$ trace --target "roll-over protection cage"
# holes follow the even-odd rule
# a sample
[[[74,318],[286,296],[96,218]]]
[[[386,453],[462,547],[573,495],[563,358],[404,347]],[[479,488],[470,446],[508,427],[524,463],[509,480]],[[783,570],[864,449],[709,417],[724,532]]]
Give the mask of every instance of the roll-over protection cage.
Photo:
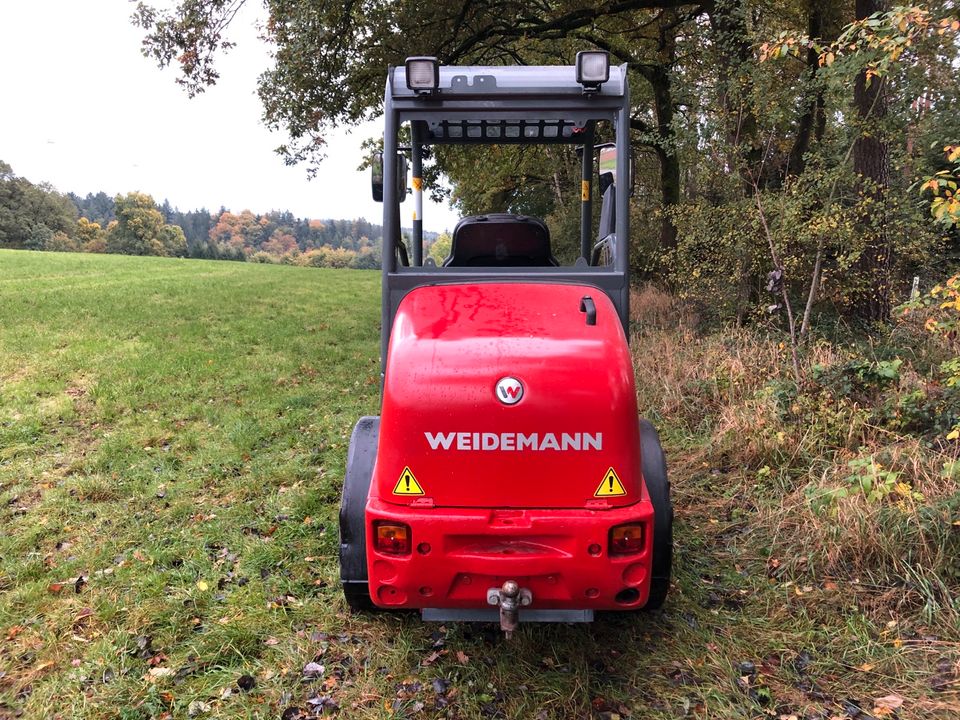
[[[502,67],[440,66],[438,87],[430,92],[414,91],[407,86],[405,67],[390,67],[384,98],[385,124],[382,175],[385,179],[398,178],[398,131],[404,123],[410,123],[410,147],[416,203],[409,265],[398,263],[398,250],[402,245],[398,183],[387,180],[383,185],[382,309],[381,357],[384,364],[394,317],[405,294],[423,285],[484,282],[549,282],[591,285],[606,293],[614,304],[626,333],[629,315],[629,279],[628,275],[630,164],[629,129],[630,102],[626,65],[609,68],[609,79],[598,88],[587,88],[577,80],[576,66]],[[438,267],[430,262],[424,265],[420,190],[424,146],[444,144],[539,144],[562,143],[582,146],[581,226],[579,256],[573,266],[513,267]],[[593,250],[592,211],[594,179],[594,132],[597,121],[608,121],[615,134],[616,166],[614,235],[607,239],[609,264],[598,265]]]

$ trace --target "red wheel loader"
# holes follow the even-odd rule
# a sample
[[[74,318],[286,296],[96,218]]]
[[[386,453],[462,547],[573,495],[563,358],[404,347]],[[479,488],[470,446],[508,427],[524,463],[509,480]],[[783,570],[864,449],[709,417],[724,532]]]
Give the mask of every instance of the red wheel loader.
[[[387,73],[383,151],[373,164],[373,193],[384,205],[382,265],[382,403],[380,416],[360,418],[350,442],[340,515],[340,566],[344,594],[350,609],[419,610],[424,620],[497,620],[508,636],[521,621],[589,622],[596,611],[659,608],[668,591],[672,553],[672,511],[664,456],[654,426],[638,417],[632,362],[628,345],[629,297],[630,102],[626,66],[610,67],[606,52],[579,52],[575,66],[504,67],[440,66],[435,58],[415,57]],[[553,237],[543,219],[507,212],[462,218],[453,232],[449,256],[440,263],[424,255],[422,224],[423,160],[432,145],[459,144],[476,153],[514,145],[566,145],[580,153],[580,187],[572,189],[581,217],[579,237]],[[409,251],[401,235],[400,204],[406,198],[409,155],[415,208]],[[594,199],[600,199],[599,223],[594,224]],[[400,148],[401,131],[410,145]]]

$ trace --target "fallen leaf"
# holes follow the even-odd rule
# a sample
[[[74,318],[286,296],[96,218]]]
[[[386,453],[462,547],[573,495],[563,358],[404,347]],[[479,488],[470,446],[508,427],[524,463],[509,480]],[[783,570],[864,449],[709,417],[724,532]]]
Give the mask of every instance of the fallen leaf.
[[[149,670],[148,673],[152,678],[163,678],[171,676],[174,674],[174,669],[167,667],[154,667]]]
[[[449,688],[449,684],[447,680],[443,678],[435,678],[432,682],[432,686],[435,693],[439,695],[445,695]]]
[[[433,651],[425,658],[420,662],[424,666],[429,666],[435,663],[441,657],[443,653],[439,651]]]
[[[209,588],[209,584],[205,581],[201,580],[196,583],[196,587],[202,592],[206,592]]]
[[[459,664],[464,665],[468,665],[470,660],[469,656],[462,651],[457,649],[456,653],[456,657]]]
[[[903,705],[903,698],[896,694],[891,694],[886,696],[874,699],[874,706],[872,713],[876,716],[883,716],[892,714]]]
[[[210,712],[211,708],[210,704],[197,700],[193,700],[188,707],[188,716],[193,717]]]
[[[325,672],[325,666],[315,662],[310,662],[305,665],[303,669],[303,676],[306,678],[313,678],[322,676]]]

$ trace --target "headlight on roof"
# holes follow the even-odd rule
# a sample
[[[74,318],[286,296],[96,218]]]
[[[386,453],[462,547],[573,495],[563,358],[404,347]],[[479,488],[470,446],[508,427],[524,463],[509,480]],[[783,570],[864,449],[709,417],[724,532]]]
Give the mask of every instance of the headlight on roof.
[[[583,86],[585,91],[597,91],[601,85],[609,79],[609,54],[604,51],[582,51],[577,53],[576,60],[576,80]]]
[[[423,56],[407,58],[405,62],[406,82],[407,87],[417,93],[431,93],[437,90],[439,86],[439,64],[437,58]]]

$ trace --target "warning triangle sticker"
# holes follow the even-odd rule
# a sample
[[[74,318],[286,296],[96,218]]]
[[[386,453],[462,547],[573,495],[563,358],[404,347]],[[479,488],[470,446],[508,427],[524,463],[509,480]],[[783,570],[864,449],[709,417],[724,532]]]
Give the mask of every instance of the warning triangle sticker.
[[[595,497],[609,497],[626,495],[626,491],[623,485],[614,469],[610,466],[604,477],[594,494]]]
[[[424,492],[409,467],[405,467],[393,491],[393,495],[410,496],[423,496]]]

